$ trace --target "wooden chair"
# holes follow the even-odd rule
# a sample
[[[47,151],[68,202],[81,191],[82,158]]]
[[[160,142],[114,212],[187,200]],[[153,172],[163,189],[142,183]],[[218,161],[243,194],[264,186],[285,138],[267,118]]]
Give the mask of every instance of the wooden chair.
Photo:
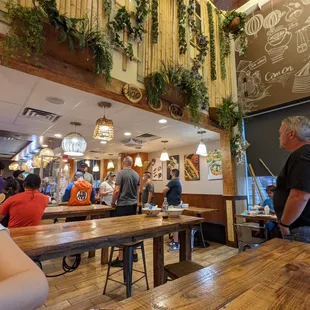
[[[169,264],[164,267],[165,275],[165,282],[167,282],[169,276],[170,280],[174,280],[194,272],[200,270],[204,267],[194,262],[190,261],[183,261],[181,262],[176,263],[172,264]]]

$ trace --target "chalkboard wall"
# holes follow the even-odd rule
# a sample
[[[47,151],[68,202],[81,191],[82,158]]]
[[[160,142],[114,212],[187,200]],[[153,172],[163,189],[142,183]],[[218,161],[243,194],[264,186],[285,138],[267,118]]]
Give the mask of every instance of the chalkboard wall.
[[[245,29],[248,40],[248,49],[245,57],[239,55],[239,43],[237,39],[236,44],[236,58],[238,91],[239,99],[244,101],[247,109],[253,112],[255,111],[268,109],[275,106],[288,103],[294,101],[299,101],[310,96],[310,0],[295,0],[290,1],[280,0],[272,0],[268,4],[264,5],[263,8],[248,16],[248,18]]]

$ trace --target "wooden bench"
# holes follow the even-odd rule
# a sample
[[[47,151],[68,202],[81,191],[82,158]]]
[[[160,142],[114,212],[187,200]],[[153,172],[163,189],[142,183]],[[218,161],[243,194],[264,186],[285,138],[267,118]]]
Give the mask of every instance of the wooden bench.
[[[200,270],[204,267],[192,261],[185,260],[177,263],[171,264],[169,264],[164,267],[165,272],[166,282],[168,277],[174,280],[194,272]]]

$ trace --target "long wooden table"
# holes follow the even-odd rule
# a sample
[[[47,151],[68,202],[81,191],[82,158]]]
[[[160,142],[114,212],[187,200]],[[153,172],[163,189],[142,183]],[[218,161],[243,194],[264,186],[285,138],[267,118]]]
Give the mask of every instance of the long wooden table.
[[[191,260],[192,252],[190,242],[191,230],[191,226],[199,223],[204,220],[196,217],[182,216],[165,220],[160,217],[148,217],[145,215],[132,215],[134,216],[116,217],[78,222],[61,223],[19,228],[14,228],[10,230],[11,236],[18,246],[31,258],[35,260],[46,260],[54,258],[77,254],[92,250],[104,248],[126,242],[133,242],[153,237],[154,272],[154,285],[157,286],[164,283],[164,241],[163,237],[165,234],[180,231],[180,261],[187,260]]]
[[[84,216],[103,216],[108,217],[110,211],[114,210],[116,209],[110,206],[100,205],[90,205],[88,206],[61,206],[47,207],[44,212],[42,219],[46,219],[63,218],[71,217]]]
[[[277,216],[275,215],[269,214],[271,215],[260,214],[252,215],[243,213],[235,215],[238,218],[243,218],[245,219],[259,221],[262,226],[265,221],[278,221]]]
[[[219,209],[205,208],[198,207],[192,206],[188,207],[190,208],[184,208],[183,214],[186,215],[194,215],[200,217],[205,214],[210,213],[217,212],[218,210]]]
[[[118,303],[114,307],[100,309],[125,309],[129,310],[140,309],[146,310],[157,309],[181,310],[214,309],[278,309],[284,310],[299,309],[309,309],[310,301],[310,244],[279,239],[274,239],[265,243],[258,248],[242,253],[225,261],[218,263],[149,291]]]

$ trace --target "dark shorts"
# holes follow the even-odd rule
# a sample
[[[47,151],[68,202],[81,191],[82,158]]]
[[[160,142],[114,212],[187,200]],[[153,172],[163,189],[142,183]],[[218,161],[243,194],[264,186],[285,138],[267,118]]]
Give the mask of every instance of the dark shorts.
[[[136,215],[137,213],[137,204],[133,204],[135,205],[123,206],[117,206],[115,214],[115,216],[125,216]]]

